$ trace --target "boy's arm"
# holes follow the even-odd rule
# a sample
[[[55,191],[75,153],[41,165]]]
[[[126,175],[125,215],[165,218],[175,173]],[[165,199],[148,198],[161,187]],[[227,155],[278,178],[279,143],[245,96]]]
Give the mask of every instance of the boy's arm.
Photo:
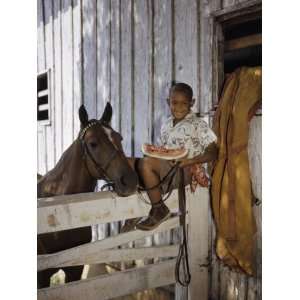
[[[198,155],[191,159],[182,159],[181,162],[179,166],[181,167],[185,167],[190,166],[197,163],[205,163],[210,162],[217,159],[218,155],[218,149],[215,141],[207,146],[203,154]]]

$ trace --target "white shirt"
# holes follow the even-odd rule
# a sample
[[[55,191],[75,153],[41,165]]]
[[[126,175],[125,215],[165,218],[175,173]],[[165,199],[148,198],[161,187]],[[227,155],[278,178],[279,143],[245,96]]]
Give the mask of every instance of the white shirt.
[[[213,142],[214,142],[218,139],[215,134],[205,121],[198,117],[197,117],[195,113],[191,112],[185,116],[185,118],[173,126],[173,117],[168,118],[166,122],[162,125],[161,132],[161,141],[162,145],[166,147],[171,149],[183,147],[189,150],[188,157],[186,158],[192,158],[200,154],[203,154],[207,146]]]

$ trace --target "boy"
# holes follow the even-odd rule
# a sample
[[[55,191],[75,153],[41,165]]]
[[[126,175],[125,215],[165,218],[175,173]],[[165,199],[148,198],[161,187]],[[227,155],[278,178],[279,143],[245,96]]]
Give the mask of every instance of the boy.
[[[175,83],[170,89],[169,98],[167,101],[172,115],[161,128],[161,137],[162,145],[168,148],[178,148],[183,147],[189,150],[188,157],[181,160],[178,167],[185,168],[186,184],[190,183],[191,179],[194,174],[191,173],[190,167],[196,164],[209,162],[216,159],[218,151],[215,143],[217,138],[213,131],[209,128],[207,123],[190,111],[194,103],[193,92],[191,87],[184,83]],[[143,182],[146,189],[157,185],[172,166],[172,162],[150,157],[144,157],[136,163],[139,176]],[[162,200],[162,193],[159,187],[147,191],[152,207],[147,218],[136,225],[139,230],[152,230],[158,226],[170,216],[170,212],[168,208]],[[135,158],[128,159],[132,165],[136,162]]]

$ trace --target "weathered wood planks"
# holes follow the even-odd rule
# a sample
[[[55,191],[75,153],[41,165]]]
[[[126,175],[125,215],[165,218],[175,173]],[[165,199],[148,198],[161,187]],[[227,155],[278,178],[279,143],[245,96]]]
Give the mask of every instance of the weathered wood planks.
[[[114,109],[113,126],[121,131],[124,139],[123,143],[126,154],[140,156],[140,145],[144,142],[157,142],[162,122],[169,113],[165,100],[172,79],[184,81],[192,85],[197,101],[195,110],[205,114],[212,106],[212,102],[217,100],[215,85],[220,86],[221,76],[216,83],[212,79],[212,61],[220,59],[212,53],[213,42],[212,36],[215,32],[211,22],[210,13],[216,11],[213,15],[220,19],[224,15],[240,14],[241,10],[247,8],[248,12],[254,11],[260,2],[256,0],[244,1],[223,0],[205,1],[191,0],[187,1],[171,0],[156,1],[148,0],[139,1],[131,0],[64,0],[46,1],[38,0],[38,71],[51,67],[51,109],[52,115],[51,126],[38,128],[38,171],[43,174],[57,161],[68,144],[76,135],[79,129],[78,106],[85,102],[91,117],[100,117],[106,102],[111,101]],[[238,299],[244,299],[248,293],[248,279],[244,276],[237,276],[231,272],[225,282],[222,278],[223,270],[216,262],[216,256],[212,254],[213,264],[212,269],[211,298],[238,288]],[[155,245],[168,244],[171,238],[169,233],[162,232],[152,238]],[[98,228],[97,238],[104,238],[108,233],[107,225],[101,224]],[[214,247],[214,229],[209,229],[210,248]],[[249,281],[249,286],[258,286],[262,283],[257,279],[255,284]],[[118,230],[118,223],[110,228],[115,234]],[[225,291],[220,287],[218,279],[220,279]],[[262,289],[257,287],[257,298]],[[144,242],[140,241],[141,247]]]
[[[62,36],[62,68],[63,92],[62,118],[63,125],[62,128],[63,146],[63,150],[70,146],[73,140],[73,27],[72,4],[72,0],[62,0],[62,11],[63,11],[61,24]]]
[[[142,156],[141,145],[145,142],[151,142],[152,121],[152,93],[151,88],[152,84],[151,80],[152,78],[151,73],[152,55],[151,38],[152,40],[151,31],[151,23],[152,11],[149,7],[151,1],[146,0],[134,1],[134,81],[134,101],[135,99],[134,108],[134,156]]]
[[[59,260],[59,255],[44,255],[38,256],[38,271],[49,268],[72,266],[78,265],[93,264],[115,262],[120,262],[125,261],[142,259],[149,258],[158,258],[163,257],[168,258],[177,256],[178,252],[178,245],[173,245],[169,246],[147,247],[138,248],[122,249],[115,249],[101,250],[97,247],[93,247],[95,251],[89,251],[88,247],[81,248],[81,252],[77,251],[78,255],[74,258],[70,257],[65,261]]]
[[[97,12],[97,4],[96,0],[82,0],[82,6],[83,27],[82,31],[83,47],[83,56],[82,60],[83,70],[83,100],[89,114],[89,118],[96,118],[97,110],[96,106],[97,96],[97,40],[96,36]]]
[[[117,196],[109,192],[99,192],[97,193],[86,193],[82,194],[58,196],[54,198],[40,198],[38,201],[38,212],[39,216],[38,225],[38,234],[63,230],[81,227],[95,224],[106,223],[148,215],[149,205],[139,199],[135,194],[125,198]],[[177,197],[177,191],[175,189],[166,203],[172,212],[177,212],[178,208]],[[111,214],[112,208],[117,209],[117,213]]]
[[[171,85],[172,77],[172,41],[173,37],[172,26],[172,0],[168,0],[161,3],[155,1],[153,2],[154,8],[154,14],[153,18],[154,26],[153,31],[154,35],[153,39],[154,54],[153,52],[154,68],[153,72],[154,84],[154,93],[153,97],[154,111],[153,121],[154,133],[154,142],[159,143],[160,132],[162,124],[170,114],[166,100],[168,97],[168,91]]]
[[[208,241],[209,225],[208,221],[209,205],[209,192],[207,188],[202,188],[198,187],[195,192],[189,196],[189,211],[188,215],[189,219],[188,233],[189,241],[189,257],[190,271],[192,275],[191,282],[189,287],[188,300],[199,299],[208,299],[209,295],[209,276],[208,272],[209,260],[209,249],[207,241]]]
[[[54,121],[55,112],[54,97],[54,76],[53,72],[54,60],[54,55],[53,26],[54,28],[53,19],[53,1],[44,1],[45,9],[44,7],[45,17],[44,15],[45,21],[45,66],[48,71],[48,100],[50,123],[45,126],[45,135],[47,154],[47,164],[46,169],[49,170],[53,168],[55,164],[55,147],[54,138],[55,134],[54,129],[55,128]]]
[[[38,290],[37,299],[41,300],[48,299],[66,300],[71,299],[108,300],[120,296],[151,288],[168,285],[175,282],[174,274],[175,260],[168,260],[170,261],[163,262],[145,267],[118,272],[110,275],[103,275],[81,281],[73,282],[65,285]]]
[[[133,116],[134,98],[133,87],[134,83],[133,74],[134,76],[133,67],[133,57],[134,53],[133,42],[134,38],[133,37],[133,2],[130,0],[122,0],[120,4],[121,6],[120,26],[121,28],[120,36],[121,57],[120,100],[122,104],[121,111],[121,133],[124,139],[123,142],[123,146],[126,156],[133,156],[134,144],[134,140],[132,127],[134,121]]]
[[[193,110],[198,111],[199,107],[199,88],[198,65],[198,44],[197,7],[197,0],[192,0],[182,1],[178,0],[174,0],[174,75],[174,79],[177,81],[182,81],[192,86],[194,92],[195,98],[198,98]]]
[[[105,106],[106,102],[110,101],[110,51],[110,30],[111,25],[110,6],[110,0],[97,1],[97,29],[96,33],[97,45],[97,114],[97,118],[101,117],[101,115]]]
[[[81,15],[82,5],[81,7],[82,2],[79,0],[73,0],[73,17],[72,15],[73,23],[73,82],[73,110],[72,114],[73,128],[73,139],[75,139],[80,129],[80,122],[78,116],[78,110],[80,106],[83,102],[82,87],[83,89],[82,82],[82,41],[81,37],[82,29],[82,19]]]
[[[63,131],[62,107],[63,103],[63,93],[62,70],[62,36],[61,21],[62,15],[61,4],[61,0],[53,1],[53,8],[54,30],[54,62],[53,71],[54,95],[54,101],[53,103],[55,108],[54,123],[54,132],[55,154],[55,163],[57,163],[63,151],[62,139]]]

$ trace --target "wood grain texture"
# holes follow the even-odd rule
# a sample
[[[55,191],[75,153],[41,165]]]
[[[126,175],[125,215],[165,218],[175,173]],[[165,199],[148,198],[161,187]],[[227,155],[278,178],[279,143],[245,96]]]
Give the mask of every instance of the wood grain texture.
[[[38,0],[37,3],[37,61],[37,72],[38,74],[46,70],[46,64],[45,43],[45,23],[44,8],[44,4],[43,0]],[[46,147],[47,143],[46,136],[46,130],[44,125],[39,126],[38,123],[38,147],[37,151],[38,155],[38,172],[41,174],[45,174],[47,170],[47,154]]]
[[[160,132],[162,124],[170,114],[170,112],[166,100],[168,96],[172,78],[172,5],[171,0],[168,0],[161,3],[154,1],[154,42],[154,51],[153,55],[154,63],[154,93],[153,97],[154,101],[154,116],[153,120],[154,132],[154,142],[159,143]]]
[[[168,261],[141,268],[128,270],[119,272],[109,275],[103,275],[81,281],[73,282],[62,286],[52,287],[38,290],[37,299],[41,300],[48,299],[66,300],[73,299],[105,300],[147,289],[171,284],[175,282],[174,274],[175,260],[170,260]]]
[[[97,100],[97,45],[96,47],[97,41],[96,37],[97,9],[96,0],[82,0],[83,32],[83,93],[83,100],[87,110],[90,118],[96,118],[97,110],[96,106]]]
[[[120,30],[121,32],[120,23],[120,0],[111,0],[111,48],[110,69],[110,73],[111,77],[110,81],[111,91],[111,97],[110,101],[114,112],[112,118],[112,126],[118,131],[120,131],[120,124],[121,114],[120,107],[121,109],[120,88],[121,66],[120,62],[121,56],[121,51]]]
[[[121,80],[120,101],[122,102],[121,119],[121,133],[123,137],[123,146],[126,156],[133,156],[133,134],[132,130],[133,114],[133,73],[133,52],[132,41],[133,19],[132,12],[133,14],[132,1],[130,0],[122,0],[120,4],[121,6],[121,74]]]
[[[238,300],[246,300],[247,294],[248,280],[246,275],[242,274],[241,273],[238,277],[238,287],[237,285],[238,293]]]
[[[152,16],[153,18],[152,8],[153,2],[148,0],[134,1],[134,4],[134,73],[134,125],[135,129],[134,134],[134,156],[138,157],[142,157],[141,147],[143,143],[151,143],[152,133],[152,106],[153,102],[152,85],[152,49]],[[136,248],[148,246],[152,245],[152,238],[136,240],[134,244]],[[136,264],[142,265],[149,262],[147,261],[140,261]],[[150,209],[149,205],[148,207],[147,215]]]
[[[120,30],[121,32],[120,23],[120,12],[121,14],[120,0],[111,0],[110,4],[111,6],[111,32],[110,36],[111,38],[111,42],[110,73],[110,83],[111,97],[110,102],[112,106],[113,110],[112,121],[112,127],[116,130],[120,132],[121,118],[122,117],[121,112],[120,83],[121,79],[121,51]],[[119,222],[114,222],[110,224],[110,234],[113,235],[118,234],[120,226]]]
[[[188,234],[189,238],[189,258],[190,270],[192,275],[189,287],[188,300],[198,299],[208,299],[209,293],[209,285],[208,278],[209,280],[208,267],[209,260],[208,245],[208,220],[209,192],[207,188],[202,188],[198,187],[195,192],[189,196],[189,228]]]
[[[198,38],[197,15],[197,0],[191,0],[184,1],[178,0],[174,0],[174,49],[175,56],[174,59],[175,63],[174,70],[175,74],[174,75],[175,80],[184,82],[192,86],[195,97],[198,98],[196,103],[194,106],[194,111],[199,111],[199,79],[197,74],[198,70]]]
[[[165,222],[155,229],[151,231],[146,231],[134,230],[130,232],[120,234],[116,236],[106,238],[101,240],[97,240],[83,245],[55,253],[44,256],[40,256],[38,260],[39,268],[42,268],[54,265],[63,265],[68,263],[71,261],[79,261],[82,257],[82,253],[85,253],[85,257],[87,258],[95,253],[100,252],[120,246],[136,240],[137,239],[141,239],[154,234],[158,233],[175,228],[179,226],[179,221],[178,217],[173,217]]]
[[[45,50],[46,58],[45,62],[47,71],[49,69],[48,76],[48,84],[49,82],[48,91],[49,91],[48,98],[49,111],[50,121],[49,125],[45,126],[46,142],[47,160],[46,165],[46,169],[49,170],[53,168],[55,164],[55,141],[54,137],[55,131],[54,123],[55,109],[54,80],[54,72],[53,68],[54,64],[54,55],[53,26],[54,28],[53,19],[53,5],[52,1],[44,1],[45,23]]]
[[[110,0],[97,1],[97,37],[96,35],[97,43],[97,118],[101,117],[105,106],[111,99],[110,73],[111,71],[110,59],[111,59],[110,53],[111,45],[110,47],[111,39],[110,33],[111,27],[111,19],[110,15],[111,13]]]
[[[44,175],[46,172],[45,147],[45,139],[44,130],[39,130],[37,133],[38,142],[37,147],[38,145],[38,152],[37,150],[38,156],[38,168],[37,172],[42,175]]]
[[[120,22],[121,32],[120,31],[121,37],[121,65],[120,100],[122,104],[121,107],[121,133],[123,137],[123,142],[122,142],[124,151],[127,156],[133,156],[133,142],[134,135],[132,130],[133,118],[133,88],[134,83],[133,80],[133,49],[132,45],[133,41],[132,39],[133,31],[133,9],[131,0],[122,0],[120,4],[121,6],[121,18]]]
[[[150,31],[151,33],[151,13],[148,6],[150,1],[146,0],[134,1],[134,45],[135,49],[134,60],[134,97],[135,101],[134,106],[134,125],[135,129],[134,134],[134,156],[142,156],[141,147],[143,143],[150,142],[151,144],[151,105],[152,101],[151,88],[151,76],[150,72],[151,68],[151,47],[149,44],[151,40]]]
[[[38,199],[38,234],[63,230],[98,224],[102,223],[106,223],[144,216],[148,214],[149,205],[140,200],[135,194],[125,198],[117,196],[109,192],[99,192],[97,193],[90,193],[67,195]],[[166,203],[172,212],[178,212],[177,191],[175,189]]]
[[[208,112],[212,107],[212,70],[212,62],[213,58],[212,56],[213,52],[212,48],[213,44],[213,21],[210,16],[211,6],[212,2],[200,1],[200,45],[199,49],[200,57],[200,71],[199,69],[200,89],[201,93],[200,100],[200,113],[204,114]]]
[[[81,36],[82,30],[82,23],[81,12],[82,8],[80,0],[73,0],[73,17],[72,15],[73,21],[73,116],[72,114],[73,122],[73,139],[75,139],[80,129],[80,123],[78,115],[78,111],[80,106],[83,102],[82,93],[82,44]]]
[[[54,130],[55,154],[55,163],[57,163],[63,151],[62,140],[62,133],[63,129],[62,114],[63,92],[62,75],[62,30],[61,23],[62,19],[61,2],[62,1],[58,0],[53,2],[54,8],[53,6],[54,14],[54,71],[53,75],[54,75],[53,81],[55,86],[54,96],[55,102],[54,104],[55,108],[55,113],[54,120],[55,126]]]
[[[262,116],[254,116],[250,122],[249,127],[248,155],[249,159],[249,165],[251,177],[252,186],[252,190],[254,195],[257,199],[262,200]]]
[[[260,45],[262,44],[262,34],[253,34],[255,35],[251,35],[235,39],[229,40],[226,43],[225,41],[224,50],[227,51],[232,51],[238,49],[240,49],[253,46]]]
[[[62,31],[62,65],[63,91],[63,99],[62,112],[63,124],[62,128],[63,142],[63,147],[64,151],[68,146],[69,147],[73,140],[73,38],[72,40],[73,34],[72,5],[72,0],[62,0]]]
[[[210,224],[211,230],[211,244],[210,248],[211,254],[210,252],[211,257],[210,276],[210,295],[211,299],[219,299],[219,262],[216,253],[215,243],[216,237],[216,229],[212,219]]]
[[[237,1],[238,0],[223,0],[222,3],[222,8],[224,8],[234,5]]]
[[[44,22],[44,1],[42,0],[37,0],[37,73],[39,73],[45,70],[46,66],[45,59],[45,49]]]
[[[142,248],[120,249],[111,249],[99,251],[100,250],[93,247],[93,251],[89,251],[88,247],[83,248],[81,252],[77,251],[77,257],[73,258],[69,257],[68,261],[61,263],[58,256],[44,255],[38,256],[38,271],[50,268],[80,265],[91,264],[105,263],[112,262],[117,262],[141,259],[150,258],[154,258],[163,257],[168,258],[177,256],[178,252],[178,245],[173,245],[169,246],[147,247]]]
[[[262,3],[261,0],[246,0],[248,1],[239,2],[234,5],[230,5],[221,9],[212,12],[212,17],[214,17],[219,21],[221,22],[240,17],[244,16],[246,19],[249,15],[261,12],[262,7]]]

